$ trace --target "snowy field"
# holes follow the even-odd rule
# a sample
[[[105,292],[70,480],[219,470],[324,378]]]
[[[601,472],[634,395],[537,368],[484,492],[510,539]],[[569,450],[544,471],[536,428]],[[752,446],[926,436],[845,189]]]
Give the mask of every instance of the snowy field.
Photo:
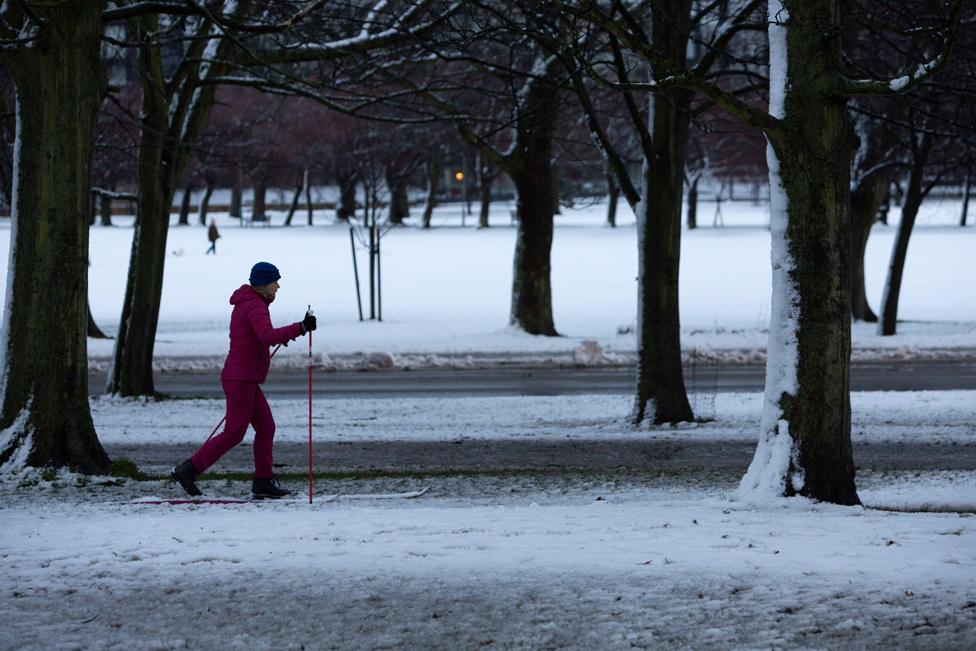
[[[455,363],[458,359],[520,355],[544,358],[568,354],[584,340],[595,340],[623,362],[634,354],[635,336],[617,331],[636,326],[636,233],[631,212],[623,206],[616,229],[605,227],[605,205],[566,209],[556,219],[552,258],[553,310],[559,338],[529,336],[508,327],[515,230],[509,219],[510,204],[496,203],[488,230],[460,227],[460,203],[437,208],[430,232],[411,226],[392,230],[382,240],[383,322],[358,322],[348,227],[332,223],[332,213],[322,211],[315,226],[281,227],[282,214],[274,213],[271,227],[244,228],[224,214],[216,216],[222,233],[217,256],[206,256],[206,228],[195,226],[170,228],[156,354],[156,365],[167,368],[219,366],[226,351],[230,293],[246,280],[252,263],[262,259],[277,263],[284,278],[271,316],[280,324],[299,319],[310,303],[320,319],[314,345],[324,366],[334,359],[355,359],[358,353],[389,352],[410,366]],[[728,360],[762,360],[769,320],[770,264],[767,206],[725,201],[722,205],[724,227],[711,227],[715,204],[703,201],[699,209],[701,228],[684,232],[681,273],[683,346]],[[879,337],[873,324],[854,324],[854,357],[967,356],[976,346],[976,255],[976,227],[956,228],[960,202],[936,199],[923,205],[910,245],[900,303],[898,336]],[[131,218],[116,217],[113,228],[94,226],[91,231],[90,303],[96,322],[110,334],[116,330],[124,294],[132,235]],[[868,294],[874,310],[878,310],[899,211],[893,208],[890,226],[876,225],[869,240],[866,262]],[[113,341],[88,341],[94,368],[104,368],[112,353]],[[365,310],[368,318],[367,257],[361,249],[358,258]],[[304,364],[303,351],[292,348],[280,352],[283,363]],[[0,251],[9,245],[9,221],[0,219]],[[0,273],[0,287],[6,287],[5,268]]]
[[[976,470],[858,470],[862,507],[839,507],[795,499],[753,504],[739,498],[735,487],[745,468],[712,472],[555,469],[523,473],[376,474],[356,477],[321,476],[315,483],[319,499],[232,505],[147,505],[136,500],[181,495],[170,482],[31,472],[0,478],[0,648],[4,650],[95,649],[969,649],[976,648]],[[320,226],[243,228],[222,215],[218,256],[205,256],[205,228],[171,228],[156,364],[184,368],[218,366],[227,348],[228,297],[259,258],[278,263],[284,278],[272,315],[280,323],[298,319],[310,302],[321,319],[314,341],[322,365],[383,351],[415,365],[495,358],[560,359],[588,338],[600,342],[612,360],[627,362],[635,337],[617,331],[634,323],[636,248],[632,216],[622,210],[618,229],[603,226],[603,205],[558,216],[553,249],[554,316],[561,338],[534,338],[507,328],[514,234],[506,205],[498,204],[491,229],[460,228],[458,205],[437,209],[433,231],[399,228],[383,239],[384,323],[358,323],[347,230],[322,217]],[[704,423],[633,430],[625,424],[628,396],[436,398],[315,401],[313,419],[316,440],[351,446],[404,441],[447,442],[579,441],[756,442],[762,395],[739,393],[693,396]],[[729,360],[762,358],[769,315],[769,243],[764,206],[725,202],[723,228],[710,227],[714,203],[700,207],[701,229],[685,233],[682,257],[683,345]],[[976,356],[976,228],[957,228],[958,202],[926,203],[910,244],[897,337],[880,338],[868,324],[853,327],[856,357]],[[975,391],[860,392],[852,395],[853,453],[872,445],[929,445],[944,452],[976,447]],[[224,411],[215,400],[143,401],[95,396],[91,402],[96,428],[109,453],[124,446],[198,445]],[[120,312],[132,233],[131,219],[117,218],[115,228],[92,228],[91,307],[99,324],[113,333]],[[895,228],[876,226],[867,249],[868,291],[876,310]],[[297,445],[307,437],[305,401],[274,400],[280,443]],[[208,494],[241,497],[250,485],[229,473],[246,469],[223,461],[202,485]],[[323,495],[385,493],[429,487],[418,499],[322,499]],[[105,365],[113,343],[89,340],[92,366]],[[274,364],[303,364],[293,345]],[[0,219],[0,241],[9,241],[9,224]],[[141,468],[156,476],[168,471],[161,465]]]

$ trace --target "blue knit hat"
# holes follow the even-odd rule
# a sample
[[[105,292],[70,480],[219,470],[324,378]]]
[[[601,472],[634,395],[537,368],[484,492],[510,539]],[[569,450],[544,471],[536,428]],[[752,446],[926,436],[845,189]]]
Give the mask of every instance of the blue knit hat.
[[[263,286],[279,280],[281,277],[279,270],[273,264],[261,261],[254,265],[251,270],[249,281],[251,286]]]

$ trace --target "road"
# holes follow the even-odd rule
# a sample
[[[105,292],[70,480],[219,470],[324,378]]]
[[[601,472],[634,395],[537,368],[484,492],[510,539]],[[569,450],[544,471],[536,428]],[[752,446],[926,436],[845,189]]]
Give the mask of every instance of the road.
[[[634,389],[635,371],[632,367],[609,366],[605,367],[552,367],[548,368],[496,367],[481,369],[444,369],[326,372],[313,371],[314,394],[316,399],[451,396],[538,396],[596,394],[628,394]],[[854,391],[884,391],[976,389],[976,364],[972,361],[892,361],[851,364],[851,384]],[[690,393],[744,392],[762,391],[764,381],[764,367],[760,365],[705,365],[686,369],[685,380]],[[178,396],[223,397],[217,373],[157,373],[154,377],[157,391]],[[273,369],[263,387],[266,395],[281,398],[300,398],[307,395],[307,373],[303,370]],[[105,373],[92,373],[88,385],[97,393],[105,384]]]
[[[715,473],[732,478],[739,476],[751,460],[756,444],[749,432],[739,441],[652,440],[548,441],[449,441],[419,442],[397,441],[341,443],[321,439],[315,446],[315,467],[328,472],[360,472],[383,471],[431,473],[578,470],[600,473]],[[487,369],[350,372],[314,372],[315,399],[451,396],[541,396],[601,393],[626,394],[633,390],[634,370],[628,367],[552,368],[495,367]],[[851,374],[853,390],[874,391],[976,389],[976,363],[939,361],[852,364]],[[879,471],[900,470],[976,470],[976,444],[918,443],[874,443],[855,446],[855,460],[859,468]],[[728,365],[701,367],[685,373],[690,392],[742,392],[763,390],[763,366]],[[156,373],[157,390],[181,396],[222,397],[217,374]],[[111,445],[109,455],[128,458],[144,468],[166,469],[188,454],[187,446],[157,445]],[[273,369],[263,389],[273,398],[304,398],[307,394],[307,373]],[[306,446],[278,442],[274,449],[280,472],[295,472],[308,467]],[[230,452],[219,464],[225,470],[247,470],[251,464],[251,446],[243,445]],[[94,376],[91,387],[103,387],[105,378]]]

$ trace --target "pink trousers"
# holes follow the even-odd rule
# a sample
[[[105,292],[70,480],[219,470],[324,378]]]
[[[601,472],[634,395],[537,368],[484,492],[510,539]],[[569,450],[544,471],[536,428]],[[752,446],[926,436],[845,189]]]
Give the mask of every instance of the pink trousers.
[[[231,449],[242,442],[249,424],[255,429],[253,447],[255,478],[271,478],[273,459],[272,449],[275,430],[275,423],[269,405],[257,382],[225,380],[222,384],[226,399],[226,421],[224,430],[205,443],[190,459],[198,472],[203,473]]]

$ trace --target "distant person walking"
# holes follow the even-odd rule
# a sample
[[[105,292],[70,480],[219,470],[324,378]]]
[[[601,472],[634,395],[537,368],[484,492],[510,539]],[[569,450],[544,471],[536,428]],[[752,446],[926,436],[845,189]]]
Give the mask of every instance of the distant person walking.
[[[208,239],[210,243],[210,246],[206,253],[207,254],[213,253],[216,256],[216,241],[221,237],[218,230],[215,220],[211,219],[208,229]]]
[[[280,272],[269,262],[258,262],[251,270],[249,282],[235,290],[230,298],[230,304],[234,306],[230,322],[230,348],[220,378],[226,398],[226,423],[224,431],[206,442],[188,459],[176,467],[171,475],[192,497],[202,494],[196,483],[197,477],[215,463],[228,451],[243,441],[249,423],[254,429],[253,453],[255,470],[251,493],[257,498],[279,498],[292,493],[282,488],[274,473],[272,449],[276,423],[260,386],[266,378],[270,365],[269,347],[276,344],[285,344],[316,329],[316,317],[307,313],[302,321],[279,328],[273,328],[268,307],[274,300],[279,287]]]

